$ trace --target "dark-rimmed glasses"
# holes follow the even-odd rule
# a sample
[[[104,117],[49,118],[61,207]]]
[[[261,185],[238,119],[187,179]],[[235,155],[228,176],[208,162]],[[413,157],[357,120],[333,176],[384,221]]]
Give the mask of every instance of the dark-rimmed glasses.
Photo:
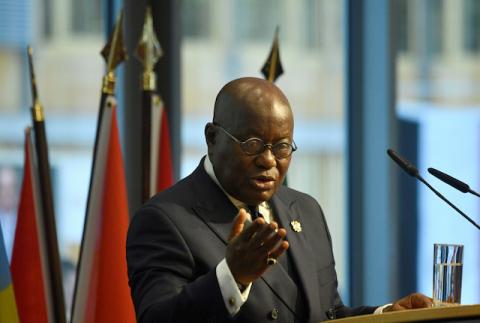
[[[262,153],[268,148],[271,150],[276,159],[283,159],[289,157],[293,152],[297,150],[297,146],[293,140],[292,144],[285,142],[279,142],[275,144],[267,144],[261,139],[253,137],[248,139],[244,141],[241,141],[231,134],[221,126],[215,123],[213,124],[219,128],[227,135],[233,140],[239,144],[243,152],[247,155],[257,155]]]

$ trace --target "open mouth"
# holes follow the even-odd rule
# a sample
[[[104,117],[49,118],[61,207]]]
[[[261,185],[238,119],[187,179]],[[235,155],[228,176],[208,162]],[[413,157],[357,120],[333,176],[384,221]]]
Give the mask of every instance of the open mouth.
[[[270,176],[256,176],[251,179],[252,183],[257,189],[262,190],[268,190],[273,188],[275,184],[275,178]]]

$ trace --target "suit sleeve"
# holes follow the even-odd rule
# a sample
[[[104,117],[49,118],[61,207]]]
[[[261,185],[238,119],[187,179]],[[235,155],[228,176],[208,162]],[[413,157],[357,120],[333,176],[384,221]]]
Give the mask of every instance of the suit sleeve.
[[[127,240],[127,258],[129,282],[134,303],[138,322],[184,322],[193,321],[197,322],[206,321],[226,320],[230,317],[224,305],[214,268],[205,274],[200,276],[195,272],[195,262],[188,246],[175,225],[163,211],[156,207],[149,206],[140,210],[132,220],[129,229]]]

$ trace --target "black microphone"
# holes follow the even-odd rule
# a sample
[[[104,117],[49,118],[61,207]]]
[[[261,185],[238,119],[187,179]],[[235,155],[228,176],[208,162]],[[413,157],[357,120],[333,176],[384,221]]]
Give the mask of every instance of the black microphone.
[[[464,193],[470,193],[480,197],[480,194],[470,189],[469,185],[453,177],[434,168],[428,168],[428,172],[442,181],[451,186]]]
[[[419,174],[419,172],[417,168],[409,161],[405,159],[399,155],[394,151],[391,149],[387,149],[387,153],[397,164],[398,165],[411,176],[416,177],[418,178]]]
[[[411,176],[415,177],[428,187],[431,190],[440,198],[455,210],[461,215],[478,229],[480,230],[480,226],[476,223],[467,215],[459,209],[447,199],[439,192],[430,185],[419,173],[417,168],[409,161],[399,155],[394,151],[392,149],[388,149],[387,152],[390,157],[405,171]]]

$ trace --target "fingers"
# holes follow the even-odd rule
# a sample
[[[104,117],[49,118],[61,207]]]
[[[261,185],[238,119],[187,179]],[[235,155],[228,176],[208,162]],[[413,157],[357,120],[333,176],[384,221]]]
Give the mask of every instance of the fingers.
[[[395,311],[411,309],[422,308],[427,308],[432,307],[433,303],[432,299],[420,293],[415,293],[407,296],[395,302],[388,310],[384,310],[384,312],[389,311]]]
[[[428,308],[433,306],[433,302],[432,298],[428,297],[427,296],[420,293],[416,293],[411,295],[411,300],[412,308]]]
[[[288,242],[282,240],[286,238],[286,230],[282,228],[278,229],[278,225],[274,220],[270,223],[266,223],[264,218],[258,218],[249,225],[247,227],[248,214],[244,209],[240,209],[239,212],[235,218],[229,237],[229,241],[238,236],[243,243],[246,243],[245,247],[258,255],[269,255],[272,257],[276,258],[281,255],[284,251],[288,249]]]
[[[269,239],[277,230],[278,226],[276,222],[271,222],[271,223],[263,225],[256,233],[256,234],[251,237],[251,242],[252,246],[256,246],[259,247],[264,245]]]
[[[253,236],[257,234],[262,230],[266,223],[264,219],[262,218],[257,218],[256,220],[252,222],[252,223],[245,231],[244,239],[246,241],[250,240]]]
[[[238,235],[243,231],[245,224],[245,222],[248,218],[247,212],[244,209],[240,209],[239,213],[237,215],[234,220],[234,223],[229,236],[229,241]]]
[[[277,259],[289,248],[289,244],[288,241],[284,241],[272,252],[271,252],[269,256],[273,258]]]
[[[289,247],[289,243],[283,240],[286,236],[286,230],[283,228],[278,229],[278,225],[275,221],[264,227],[260,232],[252,238],[252,244],[255,243],[257,244],[257,249],[256,251],[260,254],[270,258],[276,259],[282,255]]]
[[[279,229],[277,222],[266,223],[264,218],[259,218],[252,222],[248,221],[249,217],[245,210],[241,209],[235,219],[231,230],[226,252],[225,257],[228,266],[235,280],[241,284],[245,285],[257,279],[269,268],[268,259],[276,259],[282,255],[289,247],[288,241],[284,241],[286,235],[286,231],[283,227]]]
[[[285,240],[286,232],[284,228],[272,231],[271,230],[270,236],[263,240],[262,244],[260,245],[259,250],[261,253],[265,253],[269,254],[273,252],[273,250],[279,247],[279,243],[283,241],[284,238]]]

